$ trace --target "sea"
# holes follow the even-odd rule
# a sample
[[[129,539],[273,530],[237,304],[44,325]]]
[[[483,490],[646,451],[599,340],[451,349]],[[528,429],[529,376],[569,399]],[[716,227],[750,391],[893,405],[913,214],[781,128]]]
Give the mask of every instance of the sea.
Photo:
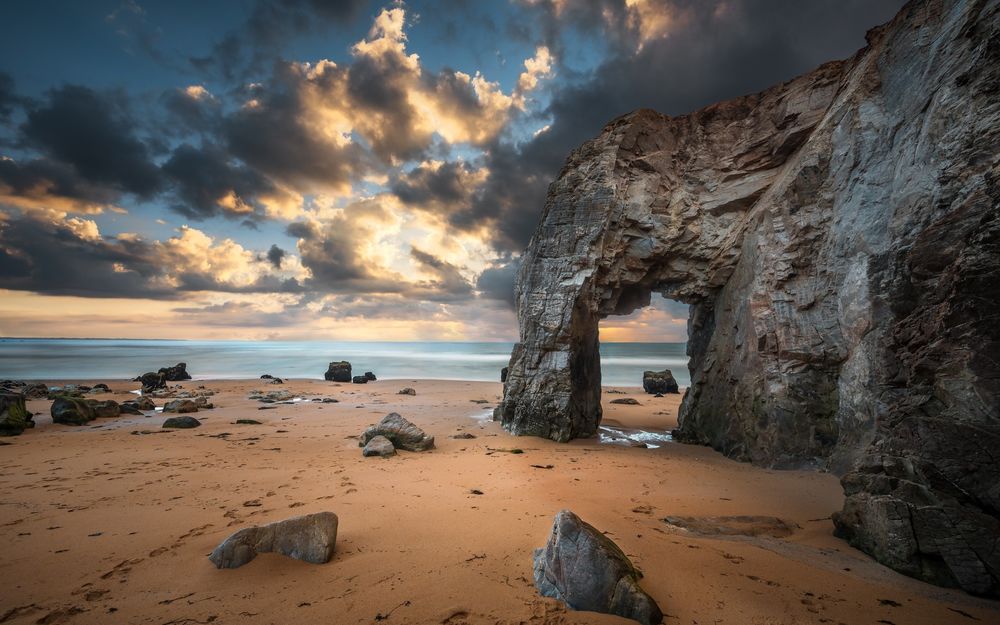
[[[71,379],[124,379],[180,362],[187,362],[187,369],[194,379],[246,379],[268,374],[279,377],[322,379],[330,361],[350,360],[356,375],[371,370],[380,379],[449,379],[475,381],[499,381],[500,370],[507,365],[513,344],[500,342],[392,342],[179,340],[0,338],[0,379],[48,380]],[[641,386],[643,370],[671,369],[680,386],[689,386],[685,343],[603,343],[601,347],[602,383],[606,385]]]

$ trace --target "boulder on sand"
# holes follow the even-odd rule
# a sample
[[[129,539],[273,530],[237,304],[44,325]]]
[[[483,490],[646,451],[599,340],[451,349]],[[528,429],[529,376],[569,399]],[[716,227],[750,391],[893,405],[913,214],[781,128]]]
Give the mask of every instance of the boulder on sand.
[[[1,392],[0,397],[0,436],[13,436],[21,434],[27,428],[35,427],[32,415],[26,408],[25,397],[22,393]]]
[[[384,436],[379,435],[372,438],[363,448],[363,457],[381,456],[383,458],[392,456],[396,454],[395,448],[390,440]]]
[[[196,402],[189,399],[176,399],[166,403],[163,408],[163,412],[168,413],[192,413],[198,411],[198,406]]]
[[[396,394],[415,396],[416,392],[414,388],[408,387],[406,387],[402,389]]]
[[[563,601],[569,608],[618,615],[648,625],[659,625],[664,617],[657,603],[637,584],[641,575],[617,545],[594,527],[584,522],[568,509],[557,513],[547,545],[534,551],[534,579],[536,587],[542,595]]]
[[[96,418],[111,418],[120,416],[121,412],[121,408],[117,402],[113,400],[100,401],[91,399],[86,401],[93,409]]]
[[[320,564],[328,562],[334,553],[339,518],[333,512],[320,512],[313,514],[295,517],[269,524],[241,529],[227,538],[210,554],[209,558],[217,568],[237,568],[253,560],[259,553],[274,552],[311,563]]]
[[[197,419],[190,416],[181,416],[177,417],[172,417],[165,420],[161,428],[174,429],[187,429],[199,427],[202,423]]]
[[[140,381],[142,393],[149,393],[161,389],[166,388],[166,380],[163,374],[156,372],[147,372],[133,379],[133,381]]]
[[[369,381],[376,381],[377,379],[374,373],[370,371],[368,371],[364,373],[364,377]]]
[[[646,393],[653,394],[679,393],[679,387],[669,368],[662,371],[644,371],[643,376],[643,388]]]
[[[368,382],[369,380],[366,376],[362,375],[358,376],[353,376],[352,381],[355,384],[364,384]]]
[[[352,378],[351,373],[352,368],[350,362],[347,361],[329,362],[328,369],[324,375],[325,380],[339,382],[350,382]]]
[[[139,410],[148,411],[155,410],[156,407],[154,403],[149,397],[143,396],[138,397],[127,401],[126,403],[134,403]]]
[[[428,435],[418,427],[401,416],[397,413],[390,413],[377,424],[370,427],[362,434],[359,440],[359,446],[364,447],[374,438],[378,436],[383,436],[389,440],[395,448],[410,451],[423,451],[434,447],[434,438]]]
[[[68,396],[57,396],[54,401],[50,409],[50,413],[54,423],[73,425],[82,425],[96,418],[95,410],[87,401],[81,398]]]

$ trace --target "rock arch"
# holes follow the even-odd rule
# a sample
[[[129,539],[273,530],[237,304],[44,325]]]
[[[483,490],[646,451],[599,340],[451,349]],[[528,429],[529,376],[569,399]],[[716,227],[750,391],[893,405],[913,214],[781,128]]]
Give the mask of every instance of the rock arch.
[[[495,414],[510,432],[563,440],[594,435],[601,418],[598,323],[601,316],[626,313],[648,302],[652,290],[691,305],[688,345],[692,382],[682,404],[680,431],[683,440],[711,445],[733,457],[776,467],[817,466],[842,472],[847,502],[835,520],[839,533],[879,560],[907,574],[985,595],[1000,595],[1000,208],[1000,1],[929,0],[909,3],[892,22],[869,33],[869,46],[847,61],[830,63],[787,83],[676,118],[643,109],[618,119],[573,153],[549,191],[541,222],[525,254],[516,284],[520,339],[512,354],[503,399]]]

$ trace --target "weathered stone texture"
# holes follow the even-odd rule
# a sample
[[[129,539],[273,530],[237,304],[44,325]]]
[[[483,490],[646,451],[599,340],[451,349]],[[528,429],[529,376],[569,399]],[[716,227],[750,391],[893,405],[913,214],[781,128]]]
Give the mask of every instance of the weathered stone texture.
[[[688,347],[692,383],[682,403],[679,435],[685,441],[707,444],[737,458],[775,467],[819,466],[845,472],[847,503],[835,520],[840,534],[898,571],[993,597],[1000,593],[1000,213],[1000,0],[927,0],[907,4],[892,22],[869,33],[869,45],[847,61],[830,63],[787,83],[676,118],[643,109],[611,122],[598,137],[575,150],[549,192],[541,222],[525,254],[515,288],[521,337],[512,354],[503,402],[495,413],[509,431],[561,440],[594,435],[601,418],[598,322],[603,316],[627,313],[648,303],[651,291],[691,304]]]

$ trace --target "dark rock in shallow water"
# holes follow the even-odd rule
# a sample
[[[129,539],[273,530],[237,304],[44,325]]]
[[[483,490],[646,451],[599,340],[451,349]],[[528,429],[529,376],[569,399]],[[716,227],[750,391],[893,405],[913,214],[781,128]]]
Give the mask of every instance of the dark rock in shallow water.
[[[165,420],[162,426],[163,428],[172,429],[187,429],[199,427],[202,423],[197,419],[190,416],[180,416],[178,417],[172,417]]]
[[[679,393],[679,387],[670,370],[666,369],[662,371],[645,371],[643,375],[642,385],[645,392],[651,394],[663,394],[670,393],[674,394]]]
[[[0,392],[0,436],[12,436],[21,434],[24,430],[34,426],[33,418],[31,414],[26,408],[24,395],[18,393]]]
[[[90,399],[92,400],[86,400],[93,410],[96,418],[111,418],[120,416],[121,412],[121,408],[117,402],[113,400],[98,401]]]
[[[144,396],[140,396],[136,398],[127,401],[135,404],[140,410],[147,411],[155,410],[155,405],[153,401],[148,397]]]
[[[50,409],[51,416],[54,423],[72,425],[83,425],[97,417],[94,410],[87,401],[81,398],[66,396],[57,396]]]
[[[159,368],[158,373],[163,374],[165,381],[183,381],[193,379],[186,370],[186,363],[182,362],[170,367]]]
[[[364,384],[368,382],[369,380],[366,376],[363,375],[359,376],[354,376],[351,381],[355,384]]]
[[[364,447],[362,451],[364,457],[378,456],[385,457],[390,457],[396,454],[395,448],[390,440],[384,436],[379,435],[372,438]]]
[[[347,361],[329,362],[328,369],[324,375],[325,380],[339,382],[351,382],[352,378],[351,372],[352,368],[351,363]]]
[[[370,371],[364,373],[364,377],[369,381],[376,381],[377,379],[374,373]]]
[[[364,447],[372,439],[380,435],[390,440],[395,448],[410,451],[423,451],[434,447],[434,438],[427,435],[424,431],[396,413],[390,413],[377,424],[368,428],[361,436],[359,440],[359,446]]]
[[[190,399],[175,399],[164,404],[163,412],[168,413],[192,413],[198,411],[198,406],[196,402]]]
[[[276,552],[297,559],[316,564],[327,563],[334,553],[339,518],[332,512],[321,512],[304,516],[295,517],[266,525],[241,529],[227,538],[210,554],[209,558],[217,568],[237,568],[253,560],[259,553]]]
[[[640,574],[617,545],[595,528],[584,522],[571,511],[563,510],[557,514],[546,546],[534,552],[534,579],[536,587],[542,595],[563,601],[569,608],[618,615],[648,625],[659,625],[663,617],[659,606],[639,585]]]

